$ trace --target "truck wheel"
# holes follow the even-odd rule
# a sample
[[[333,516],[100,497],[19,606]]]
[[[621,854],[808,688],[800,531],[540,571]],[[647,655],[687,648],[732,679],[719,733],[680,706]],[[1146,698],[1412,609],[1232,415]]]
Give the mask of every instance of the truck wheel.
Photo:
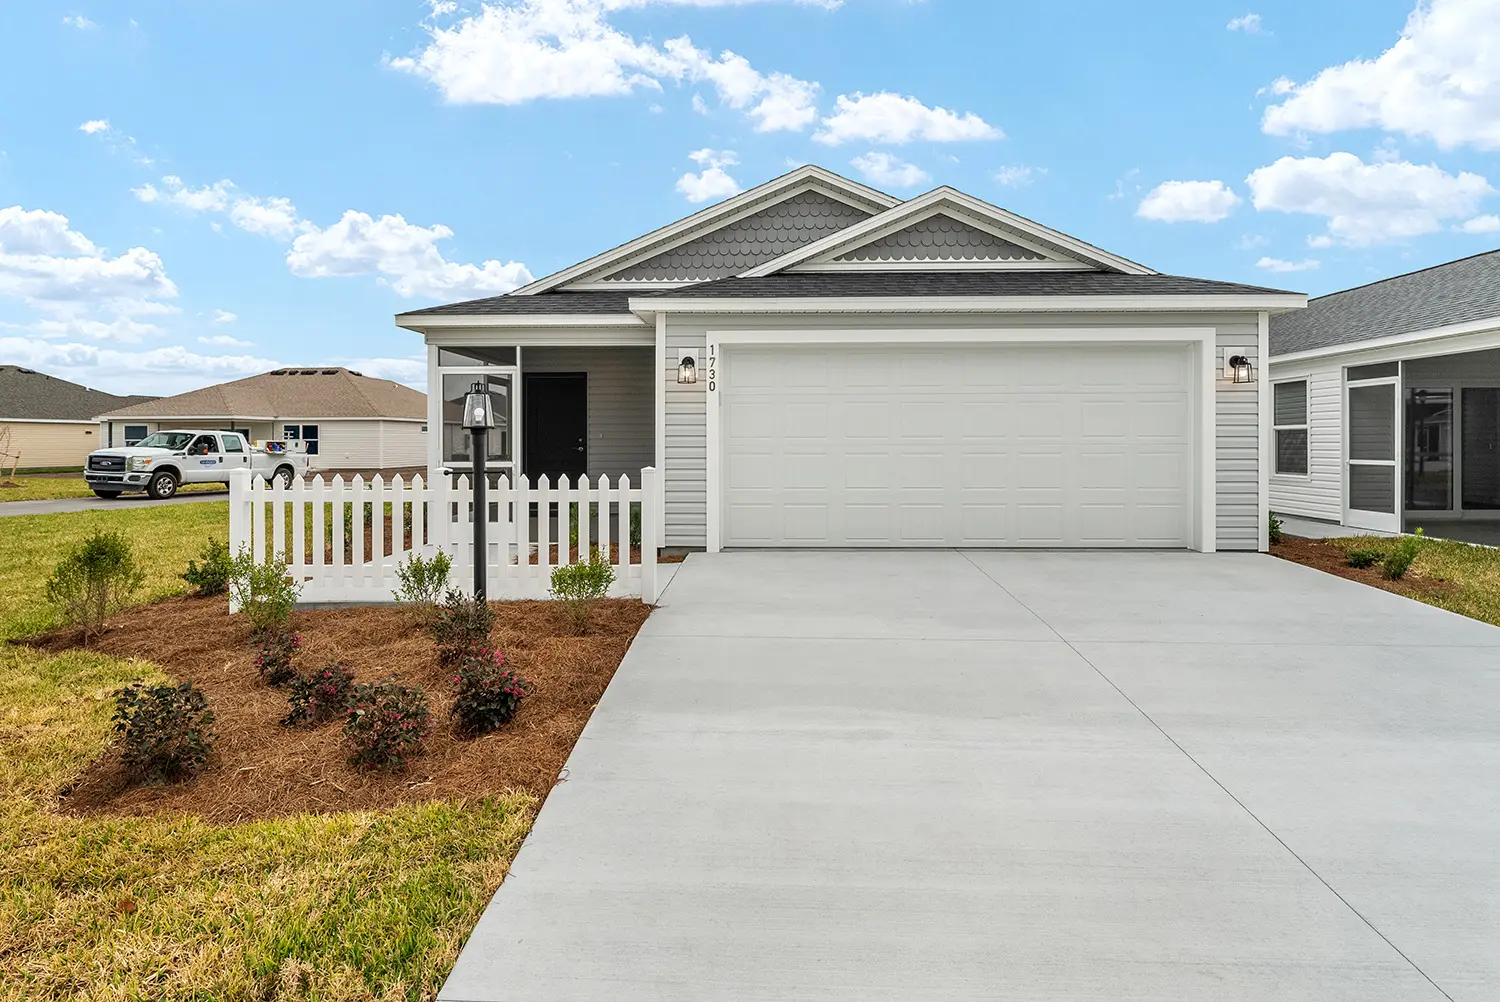
[[[94,493],[100,498],[108,500],[113,500],[119,498],[123,492],[110,490],[95,489]]]
[[[292,485],[294,477],[294,470],[288,466],[282,466],[277,468],[273,475],[274,481],[280,486],[285,489],[290,489]]]
[[[177,493],[178,483],[176,475],[170,471],[162,471],[155,474],[148,483],[147,490],[148,495],[154,499],[165,499],[173,496]]]

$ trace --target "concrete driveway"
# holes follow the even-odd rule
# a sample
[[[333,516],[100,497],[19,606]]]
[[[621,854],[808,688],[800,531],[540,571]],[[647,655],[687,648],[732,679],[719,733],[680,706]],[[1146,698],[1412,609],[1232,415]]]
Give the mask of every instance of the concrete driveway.
[[[689,558],[625,659],[500,891],[482,918],[440,997],[446,1000],[786,999],[1491,1000],[1500,990],[1500,630],[1264,555],[940,552],[734,553]]]

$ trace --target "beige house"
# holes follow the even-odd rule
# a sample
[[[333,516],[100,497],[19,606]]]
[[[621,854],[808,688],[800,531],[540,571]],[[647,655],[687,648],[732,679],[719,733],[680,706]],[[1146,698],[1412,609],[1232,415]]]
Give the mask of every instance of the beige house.
[[[156,430],[175,428],[206,428],[243,432],[251,441],[294,440],[305,442],[313,471],[399,469],[426,465],[427,402],[425,394],[393,381],[373,378],[343,367],[283,368],[282,369],[102,413],[97,418],[99,447],[132,445]]]
[[[100,411],[147,402],[153,398],[145,396],[119,396],[96,390],[27,368],[13,365],[0,365],[0,453],[0,466],[8,473],[17,463],[21,469],[81,467],[88,453],[101,446],[97,417]]]

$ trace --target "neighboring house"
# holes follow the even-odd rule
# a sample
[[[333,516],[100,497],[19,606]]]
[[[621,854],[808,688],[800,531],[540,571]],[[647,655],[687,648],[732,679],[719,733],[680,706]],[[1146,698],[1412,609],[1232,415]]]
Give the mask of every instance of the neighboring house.
[[[343,367],[283,368],[282,369],[102,413],[97,418],[104,446],[131,445],[158,429],[203,428],[243,432],[250,440],[299,440],[305,443],[314,470],[372,470],[423,466],[426,461],[427,398],[422,393],[396,382],[368,377]]]
[[[1305,311],[1275,317],[1270,324],[1276,461],[1271,484],[1274,511],[1371,530],[1403,531],[1417,520],[1431,532],[1449,520],[1500,521],[1500,251],[1493,251],[1313,299]]]
[[[396,323],[426,335],[429,365],[430,468],[470,461],[456,406],[473,380],[485,380],[509,419],[491,438],[494,466],[530,477],[629,475],[637,483],[644,465],[661,469],[665,546],[683,548],[949,546],[1264,549],[1267,517],[1258,381],[1232,383],[1225,356],[1246,355],[1259,381],[1269,315],[1306,305],[1300,293],[1165,275],[947,187],[905,202],[819,168],[805,167],[503,296],[401,314]]]
[[[23,367],[12,365],[0,365],[0,432],[8,430],[10,434],[9,452],[20,454],[20,468],[81,467],[88,453],[100,446],[96,416],[102,411],[151,400],[150,396],[119,396],[96,390]],[[7,475],[15,460],[0,456],[0,463]]]

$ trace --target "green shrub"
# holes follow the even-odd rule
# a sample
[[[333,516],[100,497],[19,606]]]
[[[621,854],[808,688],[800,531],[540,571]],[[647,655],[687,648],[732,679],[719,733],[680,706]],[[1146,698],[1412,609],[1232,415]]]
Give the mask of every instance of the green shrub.
[[[400,684],[392,677],[355,687],[352,692],[344,726],[344,738],[350,749],[350,763],[357,766],[399,769],[421,751],[422,742],[430,731],[430,712],[427,698],[421,689]]]
[[[1283,521],[1274,513],[1269,513],[1268,536],[1269,542],[1273,544],[1281,542],[1284,537],[1283,526]]]
[[[1360,549],[1349,551],[1346,555],[1346,560],[1349,566],[1360,569],[1364,569],[1372,567],[1381,560],[1382,556],[1379,550]]]
[[[487,646],[493,623],[493,611],[486,601],[468,597],[457,591],[449,589],[441,605],[437,607],[430,630],[438,648],[439,662],[446,667],[457,665],[474,649]]]
[[[233,559],[227,542],[216,538],[209,538],[199,555],[202,565],[191,559],[186,572],[182,576],[183,580],[194,587],[196,595],[204,597],[228,593],[233,564]]]
[[[639,503],[631,504],[629,522],[630,546],[638,548],[642,545],[641,524],[641,507]]]
[[[586,632],[593,603],[606,595],[615,578],[614,569],[598,550],[593,549],[588,562],[559,566],[551,574],[551,595],[563,603],[576,631],[581,634]]]
[[[259,645],[259,653],[255,662],[258,672],[266,683],[274,687],[282,685],[293,680],[298,674],[293,661],[301,645],[300,635],[287,630],[274,630],[263,636]]]
[[[128,772],[138,779],[149,781],[172,780],[196,774],[208,760],[217,736],[209,730],[216,718],[203,692],[191,684],[149,686],[136,682],[115,692],[116,709],[112,719],[113,728],[122,741],[122,760]]]
[[[83,627],[85,642],[101,631],[107,618],[124,607],[144,581],[144,571],[136,565],[130,542],[119,532],[97,532],[73,547],[57,565],[47,585],[47,598],[58,608],[65,622]]]
[[[503,656],[492,648],[483,647],[472,650],[459,666],[452,680],[457,695],[450,712],[460,733],[475,736],[490,732],[509,722],[518,710],[522,701],[531,691],[531,684],[515,671],[504,666]]]
[[[285,726],[309,725],[315,726],[347,713],[351,703],[354,674],[342,662],[334,661],[318,672],[294,677],[287,688],[290,711],[280,722]]]
[[[412,607],[423,620],[430,620],[437,604],[445,589],[451,569],[451,560],[446,552],[439,550],[430,558],[425,558],[419,553],[413,552],[406,562],[397,567],[396,572],[399,584],[395,592],[395,598],[399,603]]]
[[[1397,580],[1403,578],[1420,552],[1424,531],[1419,527],[1415,534],[1402,537],[1386,557],[1382,566],[1385,577],[1392,580]]]
[[[233,560],[230,578],[231,595],[241,612],[250,621],[257,635],[263,636],[288,627],[302,584],[291,579],[283,554],[269,553],[259,564],[254,560],[248,548],[244,548]]]

